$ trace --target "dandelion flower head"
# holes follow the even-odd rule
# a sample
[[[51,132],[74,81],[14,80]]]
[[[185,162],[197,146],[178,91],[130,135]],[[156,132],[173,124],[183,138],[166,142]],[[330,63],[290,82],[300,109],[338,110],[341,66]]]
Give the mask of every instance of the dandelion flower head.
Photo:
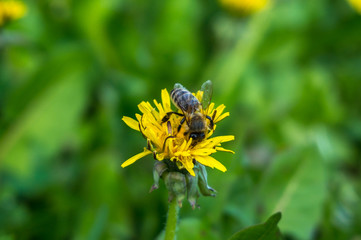
[[[6,21],[10,20],[14,20],[22,18],[25,15],[26,11],[26,7],[24,3],[20,1],[15,1],[11,0],[3,1],[0,0],[0,26],[2,26]]]
[[[269,1],[270,0],[219,0],[223,7],[224,7],[235,13],[246,14],[251,14],[259,11],[265,8]]]
[[[361,14],[361,0],[348,0],[348,1],[353,8],[360,14]]]
[[[224,112],[225,107],[223,104],[215,108],[214,103],[210,103],[209,108],[201,110],[203,114],[213,117],[214,126],[212,130],[208,131],[204,140],[196,144],[192,144],[192,138],[186,139],[183,132],[187,131],[187,124],[183,124],[179,132],[177,129],[183,117],[172,114],[167,122],[162,122],[163,117],[169,112],[172,112],[170,97],[167,89],[161,90],[161,103],[155,100],[153,101],[155,108],[148,102],[142,102],[137,106],[142,114],[135,114],[136,119],[125,116],[122,119],[129,127],[142,133],[147,140],[147,147],[144,148],[144,151],[126,160],[121,166],[124,167],[129,166],[139,159],[152,154],[156,160],[161,161],[168,159],[175,163],[179,170],[186,170],[190,175],[195,176],[194,168],[196,162],[209,167],[225,172],[227,168],[221,163],[209,155],[218,151],[223,151],[233,153],[233,151],[222,148],[221,144],[235,139],[233,135],[212,137],[217,123],[229,116],[229,112]],[[201,103],[203,91],[199,91],[194,95]]]

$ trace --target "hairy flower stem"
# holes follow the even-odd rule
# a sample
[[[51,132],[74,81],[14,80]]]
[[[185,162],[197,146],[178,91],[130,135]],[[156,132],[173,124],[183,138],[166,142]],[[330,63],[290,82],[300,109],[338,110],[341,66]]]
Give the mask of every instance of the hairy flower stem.
[[[178,216],[179,208],[176,199],[173,199],[169,205],[168,215],[166,224],[165,233],[165,240],[173,240],[175,239],[176,231]]]

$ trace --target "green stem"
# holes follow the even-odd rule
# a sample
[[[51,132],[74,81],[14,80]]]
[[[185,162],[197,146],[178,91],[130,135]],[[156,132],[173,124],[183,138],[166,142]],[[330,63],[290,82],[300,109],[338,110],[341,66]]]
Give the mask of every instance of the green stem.
[[[177,203],[178,202],[174,199],[169,205],[168,216],[166,224],[165,235],[165,240],[173,240],[175,239],[177,223],[179,209]]]

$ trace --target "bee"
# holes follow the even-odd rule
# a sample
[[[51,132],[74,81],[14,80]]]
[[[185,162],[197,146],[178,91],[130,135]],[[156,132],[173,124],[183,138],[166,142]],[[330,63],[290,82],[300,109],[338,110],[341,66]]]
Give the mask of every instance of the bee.
[[[209,79],[201,86],[201,92],[203,90],[202,105],[194,95],[180,84],[176,83],[173,90],[170,92],[172,103],[183,113],[173,112],[169,112],[163,117],[162,122],[168,121],[171,115],[175,114],[183,117],[177,129],[179,133],[182,125],[186,122],[188,129],[184,134],[188,140],[192,137],[192,143],[195,144],[202,141],[205,138],[208,131],[213,130],[214,125],[213,121],[215,114],[214,113],[212,118],[202,112],[203,109],[207,109],[211,101],[212,93],[212,83]]]

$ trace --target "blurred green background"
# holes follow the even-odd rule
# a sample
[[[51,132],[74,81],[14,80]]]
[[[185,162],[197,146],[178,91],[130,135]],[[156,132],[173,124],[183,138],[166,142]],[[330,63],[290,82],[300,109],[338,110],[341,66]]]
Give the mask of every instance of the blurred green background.
[[[163,229],[167,211],[167,193],[164,186],[151,194],[153,158],[149,156],[124,169],[120,167],[121,163],[142,150],[146,143],[139,133],[127,127],[121,120],[124,115],[133,117],[138,111],[137,104],[144,100],[160,99],[160,89],[171,89],[177,81],[193,91],[197,91],[205,80],[212,79],[214,86],[213,101],[218,105],[224,103],[231,115],[218,125],[216,135],[235,135],[236,141],[224,144],[237,154],[215,153],[215,157],[227,167],[227,173],[209,169],[209,183],[219,192],[216,198],[199,198],[201,209],[193,210],[185,201],[180,212],[180,222],[177,239],[225,239],[242,228],[265,221],[273,212],[282,211],[283,216],[279,226],[287,239],[361,239],[361,93],[361,17],[346,1],[306,0],[274,0],[272,6],[258,13],[240,17],[229,13],[219,2],[206,0],[195,1],[187,0],[157,1],[133,0],[76,0],[28,0],[26,17],[6,24],[0,32],[0,239],[155,239]]]

